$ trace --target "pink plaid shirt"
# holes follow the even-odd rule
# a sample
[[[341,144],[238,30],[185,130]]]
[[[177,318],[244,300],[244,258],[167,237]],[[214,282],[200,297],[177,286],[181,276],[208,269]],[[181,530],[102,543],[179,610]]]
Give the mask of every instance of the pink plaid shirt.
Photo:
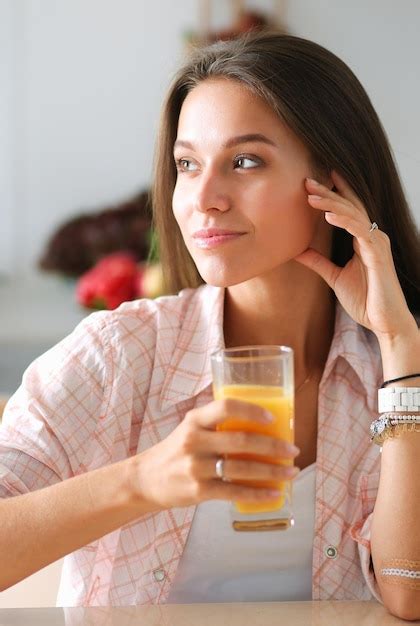
[[[22,384],[7,404],[0,432],[0,497],[8,497],[33,491],[139,453],[161,441],[179,424],[188,410],[209,402],[212,398],[209,354],[223,346],[223,289],[205,285],[195,290],[188,289],[175,296],[125,303],[115,311],[94,313],[83,320],[70,335],[35,361],[24,373]],[[319,389],[316,477],[316,500],[312,596],[314,600],[381,600],[370,561],[370,524],[379,481],[380,449],[369,441],[369,424],[377,415],[377,388],[383,371],[376,338],[352,320],[337,303],[334,336]],[[195,505],[146,515],[65,557],[57,606],[94,606],[162,603],[166,601],[191,527]]]

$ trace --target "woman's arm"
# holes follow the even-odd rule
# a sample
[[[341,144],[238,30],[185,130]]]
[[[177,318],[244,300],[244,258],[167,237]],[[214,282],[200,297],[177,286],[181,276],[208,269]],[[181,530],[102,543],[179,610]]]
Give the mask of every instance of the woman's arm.
[[[391,379],[420,371],[420,340],[416,321],[408,308],[397,274],[388,235],[380,230],[377,224],[372,224],[366,209],[354,191],[341,175],[332,170],[331,176],[336,192],[315,181],[307,179],[308,202],[316,211],[325,211],[325,219],[335,227],[345,230],[353,236],[354,256],[342,268],[310,247],[295,259],[319,274],[334,291],[338,299],[349,315],[357,322],[374,333],[378,339],[381,352],[384,378]],[[372,519],[374,524],[371,535],[374,567],[385,606],[398,617],[411,619],[420,618],[420,589],[389,585],[381,577],[381,569],[393,560],[407,560],[420,563],[420,490],[418,478],[420,465],[420,442],[418,433],[409,432],[383,446],[380,485]],[[400,386],[417,386],[420,379],[409,379]]]
[[[375,574],[384,604],[392,613],[409,620],[420,619],[420,579],[395,578],[391,579],[380,574],[383,568],[401,568],[401,560],[407,561],[405,568],[420,570],[420,483],[419,479],[420,433],[414,432],[406,432],[395,438],[384,441],[382,452],[380,484],[373,514],[371,536],[371,550]],[[408,373],[420,372],[420,341],[418,329],[413,329],[413,335],[380,342],[385,381]],[[392,384],[395,386],[420,386],[420,378],[414,378]]]
[[[287,442],[268,435],[252,433],[216,432],[216,425],[233,414],[239,417],[267,425],[274,418],[259,406],[233,399],[226,399],[213,402],[188,412],[177,428],[165,439],[141,453],[125,460],[78,476],[34,492],[0,500],[0,590],[3,590],[65,555],[148,513],[176,507],[185,507],[211,499],[260,501],[278,497],[278,493],[264,487],[253,487],[232,482],[245,478],[260,481],[293,479],[298,470],[289,466],[256,461],[230,459],[224,466],[228,481],[221,481],[215,474],[215,462],[219,456],[243,454],[293,459],[300,451]]]
[[[131,468],[129,459],[81,475],[33,492],[0,500],[0,591],[4,590],[51,563],[114,530],[151,510],[151,505],[132,497],[130,486]]]

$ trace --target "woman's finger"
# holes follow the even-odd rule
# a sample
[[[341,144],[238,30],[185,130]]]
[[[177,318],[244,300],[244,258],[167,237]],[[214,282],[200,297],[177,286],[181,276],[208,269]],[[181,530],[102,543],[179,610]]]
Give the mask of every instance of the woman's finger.
[[[340,212],[355,216],[359,215],[364,217],[369,223],[371,222],[363,204],[347,182],[343,177],[333,170],[331,176],[336,188],[336,192],[331,190],[314,179],[306,178],[306,187],[312,197],[319,195],[324,199],[335,200],[341,204],[341,210]],[[348,207],[347,212],[345,207]]]
[[[339,197],[333,198],[310,194],[312,195],[308,195],[308,201],[312,207],[326,212],[330,212],[357,219],[362,223],[368,223],[367,219],[362,215],[360,213],[354,206],[344,202]]]
[[[324,279],[327,284],[335,291],[335,287],[336,281],[342,269],[320,253],[312,248],[309,248],[302,253],[296,256],[294,260],[299,262],[315,272]]]
[[[379,232],[371,229],[371,224],[366,216],[362,216],[360,212],[355,209],[350,209],[346,206],[329,198],[325,198],[308,195],[308,201],[313,207],[324,211],[325,219],[334,226],[344,229],[357,239],[361,245],[371,245],[377,242],[381,236]]]
[[[226,481],[232,481],[247,480],[276,481],[291,480],[300,472],[299,468],[289,465],[272,464],[259,462],[251,460],[242,460],[231,458],[224,459],[223,472]],[[216,457],[212,457],[202,459],[202,479],[212,479],[216,477],[216,473],[215,469],[216,461]]]
[[[353,190],[346,180],[336,170],[332,170],[331,175],[332,180],[340,195],[342,196],[361,211],[368,219],[370,221],[366,210],[363,204],[357,195]]]
[[[269,435],[240,430],[234,431],[203,432],[196,435],[195,441],[196,451],[207,455],[238,454],[242,453],[256,455],[278,459],[291,459],[299,454],[299,449],[295,446],[285,440],[274,437]]]
[[[266,425],[271,424],[274,420],[274,416],[263,408],[255,404],[232,398],[223,398],[209,403],[199,408],[189,411],[184,418],[192,420],[204,428],[209,429],[213,429],[220,423],[229,418],[233,417],[255,422],[256,421]]]
[[[325,219],[333,225],[346,230],[348,232],[360,242],[371,245],[375,243],[379,240],[380,234],[375,230],[370,230],[370,225],[353,218],[346,215],[342,215],[332,212],[325,212]]]
[[[319,182],[314,179],[306,178],[305,181],[306,186],[306,190],[312,195],[319,195],[323,198],[326,198],[340,202],[345,206],[354,211],[354,207],[352,202],[351,202],[341,195],[334,191],[329,189],[328,187]]]

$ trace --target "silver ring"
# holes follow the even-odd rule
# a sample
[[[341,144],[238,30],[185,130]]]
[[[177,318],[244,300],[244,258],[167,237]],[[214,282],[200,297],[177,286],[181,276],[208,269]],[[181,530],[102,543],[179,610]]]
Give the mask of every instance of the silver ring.
[[[215,469],[217,477],[223,481],[227,480],[226,479],[224,473],[224,460],[223,458],[219,458],[216,463]]]
[[[369,228],[369,233],[370,233],[379,228],[376,222],[373,222],[371,225],[370,230]]]

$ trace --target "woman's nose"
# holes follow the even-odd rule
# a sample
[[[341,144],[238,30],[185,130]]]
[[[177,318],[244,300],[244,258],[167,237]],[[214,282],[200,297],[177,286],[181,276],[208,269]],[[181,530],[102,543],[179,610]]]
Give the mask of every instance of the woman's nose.
[[[194,209],[201,212],[206,212],[212,209],[224,212],[230,209],[231,203],[230,197],[225,182],[223,182],[222,177],[211,174],[203,175],[197,183],[194,196]]]

